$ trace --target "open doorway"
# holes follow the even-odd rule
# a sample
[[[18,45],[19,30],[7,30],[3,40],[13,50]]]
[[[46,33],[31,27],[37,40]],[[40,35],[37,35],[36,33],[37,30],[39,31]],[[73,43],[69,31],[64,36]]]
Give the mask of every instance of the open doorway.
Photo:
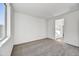
[[[63,41],[64,35],[64,19],[58,19],[56,20],[55,21],[55,39],[58,41]]]

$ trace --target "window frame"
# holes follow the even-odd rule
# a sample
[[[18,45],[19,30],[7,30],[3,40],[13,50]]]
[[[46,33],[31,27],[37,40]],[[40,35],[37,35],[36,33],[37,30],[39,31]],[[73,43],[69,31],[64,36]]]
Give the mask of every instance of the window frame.
[[[6,22],[5,20],[6,24],[6,30],[5,28],[6,32],[4,33],[6,33],[5,37],[1,40],[0,41],[0,46],[1,48],[3,44],[4,46],[4,42],[5,43],[10,39],[11,35],[11,4],[7,3],[4,3],[6,7],[6,15],[5,13],[6,17]]]
[[[4,10],[5,14],[4,18],[5,16],[4,20],[5,18],[4,23],[5,21],[4,30],[4,34],[2,38],[0,38],[0,41],[4,40],[7,36],[7,7],[6,3],[3,3],[5,7],[5,12]]]

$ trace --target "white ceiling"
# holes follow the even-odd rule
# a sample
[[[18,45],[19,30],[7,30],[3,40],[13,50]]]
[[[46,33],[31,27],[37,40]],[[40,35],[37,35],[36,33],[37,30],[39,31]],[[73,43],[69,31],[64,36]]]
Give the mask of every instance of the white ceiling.
[[[74,7],[74,8],[79,4],[71,3],[14,3],[12,4],[14,9],[14,10],[19,12],[28,14],[29,15],[37,17],[47,19],[45,18],[50,18],[50,17],[59,15],[63,13],[65,13],[69,11]]]

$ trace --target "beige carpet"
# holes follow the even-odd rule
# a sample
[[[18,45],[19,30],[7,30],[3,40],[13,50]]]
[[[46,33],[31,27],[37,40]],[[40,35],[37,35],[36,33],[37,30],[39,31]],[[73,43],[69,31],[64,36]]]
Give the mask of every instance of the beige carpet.
[[[18,45],[14,46],[12,53],[12,56],[79,56],[79,48],[77,47],[75,47],[71,45],[66,44],[62,42],[50,39],[41,39],[43,40],[39,40],[31,42]]]

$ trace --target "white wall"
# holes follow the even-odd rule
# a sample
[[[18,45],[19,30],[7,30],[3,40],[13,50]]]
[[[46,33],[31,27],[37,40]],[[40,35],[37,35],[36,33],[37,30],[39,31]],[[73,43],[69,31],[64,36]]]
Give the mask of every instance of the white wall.
[[[28,15],[17,12],[16,11],[14,16],[15,24],[15,32],[14,36],[15,34],[14,40],[14,44],[18,44],[27,42],[36,40],[46,38],[47,36],[47,32],[46,34],[47,30],[46,20],[37,18],[36,17],[28,16]]]
[[[56,39],[55,38],[55,21],[52,17],[51,19],[48,19],[48,38]]]
[[[51,38],[55,38],[55,35],[54,37],[55,34],[54,35],[55,32],[55,22],[54,24],[55,21],[53,20],[64,18],[65,25],[64,26],[64,42],[75,46],[79,46],[79,11],[73,11],[75,12],[66,13],[68,14],[61,15],[57,17],[51,18],[53,19],[48,19],[48,37]]]
[[[68,14],[64,17],[65,19],[64,34],[64,41],[69,44],[76,45],[74,46],[79,46],[79,11],[75,11],[77,12],[73,12],[69,14]]]
[[[8,41],[4,43],[6,44],[3,44],[0,48],[0,56],[10,56],[12,51],[13,45],[13,39],[14,35],[13,37],[14,33],[14,28],[13,24],[14,26],[13,14],[13,10],[9,4],[6,5],[8,5],[7,10],[7,19],[11,19],[11,36],[8,40]],[[11,18],[11,16],[12,16],[12,17]]]

